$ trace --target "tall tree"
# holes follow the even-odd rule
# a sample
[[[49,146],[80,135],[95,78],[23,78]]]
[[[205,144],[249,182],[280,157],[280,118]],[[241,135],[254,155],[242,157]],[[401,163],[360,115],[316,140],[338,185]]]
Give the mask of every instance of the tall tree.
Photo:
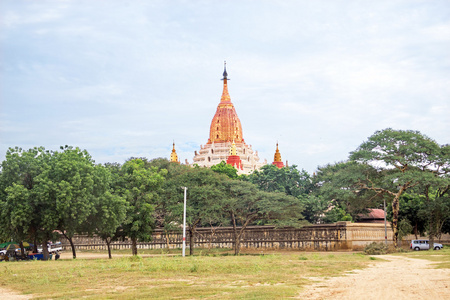
[[[121,228],[121,234],[125,237],[129,237],[132,242],[132,254],[137,256],[137,241],[150,241],[153,229],[155,227],[154,210],[158,196],[157,192],[161,187],[164,181],[164,177],[168,171],[164,170],[159,170],[155,167],[148,166],[146,160],[137,158],[128,160],[121,168],[122,184],[120,193],[128,203],[127,207],[126,218]]]
[[[422,195],[412,192],[403,194],[400,198],[399,209],[399,220],[407,220],[411,224],[412,228],[412,234],[414,234],[417,240],[419,235],[423,235],[427,230],[427,213],[424,212],[425,208],[425,199]],[[389,220],[392,219],[392,210],[390,205],[387,210]]]
[[[257,220],[269,220],[274,224],[281,226],[299,226],[301,222],[303,208],[298,198],[293,197],[280,192],[269,192],[259,191],[256,185],[249,182],[239,181],[225,181],[225,192],[226,198],[223,199],[223,211],[229,215],[230,221],[233,227],[234,245],[234,251],[237,256],[240,252],[241,244],[241,240],[245,231],[248,226]]]
[[[323,200],[322,207],[326,209],[322,211],[322,221],[327,223],[330,222],[342,221],[356,218],[360,213],[366,213],[368,207],[374,207],[379,200],[375,192],[365,189],[360,189],[360,183],[370,177],[372,181],[378,181],[380,177],[375,168],[368,165],[359,164],[355,162],[350,161],[326,165],[318,169],[317,174],[314,178],[315,187],[311,197],[318,197]],[[309,208],[310,206],[309,202],[314,200],[307,199],[306,203]]]
[[[182,221],[177,213],[179,210],[178,206],[180,199],[181,187],[176,178],[185,172],[192,169],[188,166],[172,162],[164,158],[158,158],[150,161],[148,165],[156,167],[160,170],[167,170],[166,180],[164,182],[161,189],[158,191],[159,197],[157,198],[157,202],[154,213],[154,217],[156,222],[156,226],[163,230],[166,240],[167,249],[170,249],[171,240],[170,239],[171,233],[175,231],[181,231],[180,224]]]
[[[118,238],[119,234],[118,235],[117,231],[120,226],[124,222],[126,218],[127,206],[127,202],[121,197],[106,191],[106,193],[100,197],[97,203],[96,213],[94,217],[95,230],[96,234],[104,240],[107,245],[108,255],[110,259],[112,258],[111,249],[111,242]]]
[[[166,210],[170,212],[171,220],[181,225],[183,221],[183,210],[184,196],[181,187],[187,187],[187,196],[186,221],[188,228],[190,239],[190,255],[194,255],[194,247],[196,236],[196,228],[201,225],[209,222],[211,216],[216,214],[220,207],[221,200],[224,196],[221,189],[223,181],[230,180],[225,175],[216,173],[208,168],[196,167],[192,168],[183,166],[173,171],[177,171],[167,181],[164,188],[164,198],[166,202]]]
[[[48,258],[45,245],[49,237],[55,228],[54,225],[55,220],[49,212],[46,206],[48,203],[48,197],[41,193],[44,186],[51,186],[51,183],[46,182],[43,178],[49,167],[52,156],[51,152],[42,147],[37,147],[27,150],[16,147],[17,148],[9,148],[6,154],[6,158],[1,164],[0,187],[0,236],[11,238],[21,241],[25,239],[32,239],[36,252],[38,240],[44,239],[44,250],[45,258]]]
[[[66,146],[61,148],[62,152],[54,152],[54,160],[50,170],[47,175],[47,180],[53,182],[55,190],[53,192],[55,209],[58,214],[58,230],[64,235],[71,245],[73,258],[76,259],[76,251],[72,236],[81,231],[81,227],[86,228],[86,221],[91,214],[95,214],[96,204],[98,198],[103,196],[107,189],[107,184],[99,169],[96,173],[94,161],[86,150],[82,150],[77,147]],[[97,169],[102,167],[100,165]]]
[[[374,167],[383,177],[380,181],[375,181],[368,177],[365,180],[358,183],[360,188],[370,190],[380,194],[390,195],[392,203],[392,210],[393,214],[392,223],[394,234],[394,246],[398,248],[398,231],[399,199],[406,191],[435,176],[440,169],[448,169],[448,160],[442,157],[441,147],[433,140],[417,131],[394,130],[389,128],[384,130],[375,132],[367,141],[360,145],[356,151],[352,152],[350,156],[351,160]],[[438,169],[437,166],[443,166]]]

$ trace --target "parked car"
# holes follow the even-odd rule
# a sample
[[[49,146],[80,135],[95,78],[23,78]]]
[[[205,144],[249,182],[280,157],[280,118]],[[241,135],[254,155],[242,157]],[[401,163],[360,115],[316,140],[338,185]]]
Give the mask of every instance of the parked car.
[[[62,247],[61,242],[56,242],[58,243],[52,243],[47,245],[48,251],[49,253],[53,253],[60,252],[62,251]],[[43,251],[42,246],[39,246],[38,249],[38,253],[42,253]]]
[[[429,248],[429,240],[412,240],[409,248],[417,251],[422,250],[428,250]],[[439,250],[443,248],[443,245],[438,243],[434,243],[433,245],[433,249],[435,250]]]

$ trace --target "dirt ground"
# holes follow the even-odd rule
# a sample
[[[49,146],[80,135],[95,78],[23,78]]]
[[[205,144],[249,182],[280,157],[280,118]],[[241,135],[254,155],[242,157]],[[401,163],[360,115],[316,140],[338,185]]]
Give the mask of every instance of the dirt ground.
[[[362,270],[356,270],[348,272],[345,276],[329,278],[330,279],[317,278],[315,284],[306,287],[297,298],[302,299],[363,299],[367,300],[376,299],[419,299],[423,298],[434,299],[450,299],[450,269],[434,269],[431,262],[426,260],[384,255],[375,257],[386,260],[385,262],[377,262],[370,267]]]
[[[393,299],[419,299],[423,297],[430,297],[434,299],[450,299],[450,269],[434,269],[431,262],[426,260],[401,257],[386,255],[376,257],[386,261],[374,261],[374,264],[368,268],[361,270],[354,270],[341,277],[323,278],[311,278],[316,282],[304,288],[297,298],[302,299],[363,299],[367,300],[376,299],[382,299],[386,300]],[[20,295],[12,291],[0,287],[0,299],[9,299],[13,300],[26,299],[31,299],[33,295]],[[82,258],[107,258],[107,254],[77,253],[77,257]],[[71,252],[66,252],[62,254],[61,258],[71,258]]]

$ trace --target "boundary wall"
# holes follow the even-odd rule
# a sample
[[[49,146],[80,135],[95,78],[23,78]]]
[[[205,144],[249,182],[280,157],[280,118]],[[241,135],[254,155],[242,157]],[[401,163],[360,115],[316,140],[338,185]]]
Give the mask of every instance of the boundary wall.
[[[385,241],[385,229],[384,224],[374,223],[362,223],[338,222],[333,224],[310,225],[299,228],[276,228],[272,226],[251,226],[246,228],[241,241],[241,249],[284,249],[318,251],[343,251],[362,250],[368,243]],[[194,244],[196,248],[233,248],[233,227],[205,227],[196,229]],[[166,234],[163,230],[158,229],[153,232],[152,242],[138,242],[138,249],[170,249],[182,247],[182,231],[173,231]],[[103,250],[107,249],[106,243],[96,236],[91,237],[78,235],[73,238],[75,248],[82,250]],[[126,239],[122,241],[111,242],[111,249],[126,249],[131,248],[131,240]],[[388,224],[387,233],[388,244],[392,244],[393,232]],[[61,236],[61,241],[65,250],[70,250],[70,245],[65,238]],[[187,231],[186,246],[189,247],[190,236]]]

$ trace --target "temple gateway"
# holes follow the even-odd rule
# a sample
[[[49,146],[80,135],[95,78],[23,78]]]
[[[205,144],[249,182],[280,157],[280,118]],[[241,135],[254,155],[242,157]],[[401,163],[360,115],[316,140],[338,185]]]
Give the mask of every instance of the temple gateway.
[[[228,76],[225,63],[223,75],[223,92],[215,114],[211,122],[209,138],[206,144],[200,146],[200,150],[195,152],[192,165],[197,165],[205,167],[210,167],[224,161],[233,166],[238,170],[238,174],[249,174],[267,164],[267,160],[261,162],[257,151],[253,150],[251,145],[246,144],[244,137],[241,123],[230,97],[227,86]],[[284,166],[281,160],[281,155],[278,149],[278,142],[273,164],[280,168]],[[179,162],[176,154],[174,145],[170,158],[171,162]]]

